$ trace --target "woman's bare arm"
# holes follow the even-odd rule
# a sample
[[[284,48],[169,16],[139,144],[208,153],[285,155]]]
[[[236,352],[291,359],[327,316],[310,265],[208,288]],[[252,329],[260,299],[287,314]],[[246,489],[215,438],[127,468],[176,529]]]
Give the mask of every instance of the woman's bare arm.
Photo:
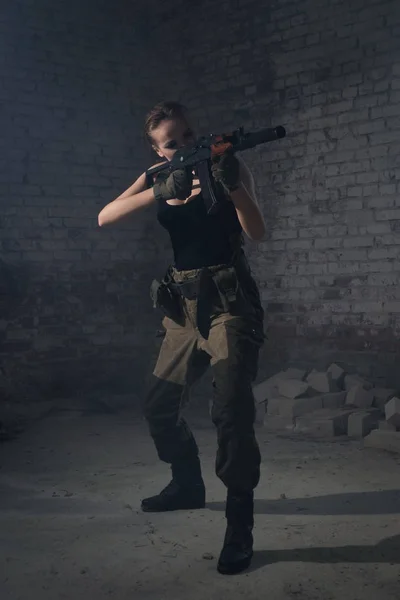
[[[118,197],[103,208],[98,216],[98,223],[100,227],[117,222],[129,216],[135,212],[150,205],[155,201],[153,188],[146,189],[146,175],[142,174],[129,188]]]
[[[240,183],[238,189],[234,191],[230,194],[232,200],[235,206],[239,220],[244,231],[251,240],[261,240],[265,234],[266,228],[263,216],[258,205],[253,175],[245,163],[239,158],[240,166]]]
[[[98,222],[99,226],[109,225],[119,221],[129,216],[137,211],[153,204],[155,200],[153,188],[147,189],[146,173],[143,173],[129,188],[114,200],[105,206],[98,215]]]

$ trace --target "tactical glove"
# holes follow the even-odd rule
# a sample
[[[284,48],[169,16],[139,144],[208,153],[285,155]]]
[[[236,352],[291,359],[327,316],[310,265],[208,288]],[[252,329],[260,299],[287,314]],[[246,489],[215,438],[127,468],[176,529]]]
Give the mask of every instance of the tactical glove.
[[[232,152],[228,151],[220,156],[213,157],[211,170],[215,181],[221,184],[229,193],[239,188],[240,174],[240,165],[238,160]]]
[[[190,196],[192,190],[193,180],[193,174],[189,168],[183,169],[175,170],[166,177],[161,175],[158,176],[154,185],[154,193],[156,200],[165,201],[173,199],[184,200]]]

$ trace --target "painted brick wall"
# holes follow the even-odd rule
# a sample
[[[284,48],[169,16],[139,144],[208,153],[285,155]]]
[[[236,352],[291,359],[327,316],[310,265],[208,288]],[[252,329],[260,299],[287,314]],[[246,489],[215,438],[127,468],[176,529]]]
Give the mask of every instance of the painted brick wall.
[[[19,374],[28,394],[56,394],[75,387],[129,390],[140,385],[154,350],[154,334],[158,322],[149,302],[148,289],[152,277],[161,273],[166,263],[165,238],[150,212],[121,227],[99,231],[96,220],[99,208],[125,188],[148,163],[149,156],[141,137],[143,113],[157,100],[168,97],[181,99],[189,106],[202,133],[244,125],[248,130],[280,123],[287,127],[288,138],[245,154],[256,178],[261,205],[268,223],[268,234],[262,244],[248,244],[248,251],[267,309],[270,339],[265,349],[260,372],[267,372],[281,362],[300,361],[318,364],[335,357],[379,377],[395,380],[400,316],[399,263],[400,97],[400,5],[397,0],[274,0],[201,1],[190,8],[183,0],[137,2],[94,0],[53,3],[48,0],[19,0],[0,8],[1,50],[0,100],[1,104],[0,175],[2,268],[1,273],[1,330],[2,386],[13,386]]]
[[[132,11],[132,3],[88,0],[56,3],[46,0],[17,0],[0,8],[1,47],[0,104],[1,134],[0,138],[1,258],[1,386],[5,393],[28,398],[37,398],[96,387],[104,391],[137,390],[148,364],[147,357],[153,350],[157,321],[149,299],[149,284],[156,273],[163,247],[155,240],[152,214],[144,214],[118,228],[99,230],[96,217],[101,207],[130,185],[150,159],[141,134],[143,117],[148,107],[146,80],[141,74],[138,58],[140,36],[145,34],[139,13]]]
[[[267,239],[257,246],[249,245],[250,259],[261,287],[268,314],[270,336],[261,367],[266,371],[279,363],[298,360],[321,366],[335,358],[374,377],[399,382],[397,363],[399,358],[400,304],[400,3],[396,0],[275,0],[238,0],[234,2],[201,2],[189,16],[182,2],[174,2],[175,12],[165,9],[153,36],[166,48],[162,57],[182,69],[179,90],[164,81],[165,95],[180,95],[193,109],[203,129],[218,130],[243,125],[249,129],[283,123],[289,134],[286,140],[246,153],[253,169],[268,228]]]

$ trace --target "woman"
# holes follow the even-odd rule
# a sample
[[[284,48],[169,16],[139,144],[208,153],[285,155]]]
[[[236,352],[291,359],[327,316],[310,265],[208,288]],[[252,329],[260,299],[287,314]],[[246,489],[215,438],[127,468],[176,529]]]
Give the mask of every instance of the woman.
[[[191,386],[211,364],[214,388],[212,418],[217,430],[218,442],[216,473],[227,488],[226,516],[227,526],[223,547],[218,562],[218,571],[222,573],[236,573],[249,567],[253,553],[253,492],[260,478],[260,454],[254,431],[255,410],[252,383],[256,376],[259,350],[264,340],[263,313],[257,287],[252,277],[242,247],[242,231],[252,240],[261,239],[265,232],[265,224],[256,200],[253,178],[248,168],[230,152],[213,162],[211,170],[220,203],[218,212],[212,216],[207,214],[196,173],[186,169],[160,174],[153,179],[144,172],[131,187],[102,210],[98,219],[100,226],[114,223],[156,202],[158,221],[169,231],[174,255],[174,262],[162,282],[153,286],[153,297],[156,305],[163,309],[166,316],[163,321],[166,331],[145,404],[145,415],[160,459],[171,465],[172,481],[159,495],[144,499],[141,506],[144,511],[165,511],[205,507],[205,492],[196,441],[180,413]],[[145,130],[152,147],[163,161],[171,159],[178,148],[192,143],[195,139],[184,108],[177,102],[165,102],[154,107],[147,117]]]

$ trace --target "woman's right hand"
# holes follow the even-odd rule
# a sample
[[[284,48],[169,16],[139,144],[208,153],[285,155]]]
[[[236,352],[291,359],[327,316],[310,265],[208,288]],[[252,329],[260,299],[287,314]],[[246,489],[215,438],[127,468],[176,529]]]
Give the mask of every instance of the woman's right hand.
[[[193,183],[193,174],[190,168],[180,169],[174,171],[166,178],[160,174],[157,178],[153,187],[156,200],[168,201],[173,199],[186,200],[191,195]]]

